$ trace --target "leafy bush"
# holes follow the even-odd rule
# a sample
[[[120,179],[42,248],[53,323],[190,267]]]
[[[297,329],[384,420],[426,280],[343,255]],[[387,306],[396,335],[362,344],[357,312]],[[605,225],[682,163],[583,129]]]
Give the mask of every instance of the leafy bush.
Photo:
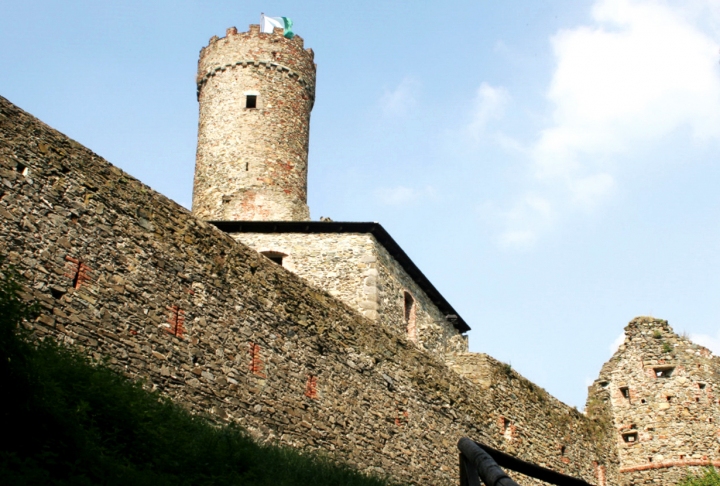
[[[232,425],[219,427],[200,417],[194,416],[157,393],[151,393],[105,366],[91,364],[86,357],[51,340],[32,342],[23,327],[23,320],[31,320],[39,309],[26,303],[18,296],[22,289],[16,272],[11,268],[0,272],[0,380],[4,388],[0,408],[0,419],[5,424],[0,439],[0,475],[3,484],[104,485],[314,485],[384,485],[385,481],[365,476],[345,466],[338,466],[327,458],[299,453],[291,449],[256,444],[241,428]]]
[[[697,477],[689,476],[677,486],[720,486],[720,474],[712,467],[707,467],[702,476]]]

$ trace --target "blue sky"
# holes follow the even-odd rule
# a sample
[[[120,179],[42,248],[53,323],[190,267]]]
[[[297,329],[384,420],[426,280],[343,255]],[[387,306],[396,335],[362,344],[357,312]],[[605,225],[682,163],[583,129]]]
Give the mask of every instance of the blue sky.
[[[337,221],[380,221],[471,326],[470,348],[506,362],[562,400],[583,409],[588,383],[595,378],[628,321],[639,314],[668,319],[674,328],[720,353],[720,0],[651,1],[643,0],[502,1],[391,2],[175,1],[5,1],[0,19],[0,94],[184,206],[190,207],[197,124],[197,105],[194,80],[198,53],[211,36],[259,22],[260,13],[290,17],[318,63],[317,97],[311,120],[309,200],[313,220],[326,215]]]

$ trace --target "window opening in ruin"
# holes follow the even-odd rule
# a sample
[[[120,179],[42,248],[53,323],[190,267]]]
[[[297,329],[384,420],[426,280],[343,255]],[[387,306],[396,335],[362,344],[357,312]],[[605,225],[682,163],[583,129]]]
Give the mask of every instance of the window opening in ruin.
[[[658,368],[654,368],[654,371],[656,378],[667,378],[671,377],[674,370],[674,367],[656,367]]]
[[[699,403],[700,401],[699,397],[696,397],[695,399],[696,403]]]
[[[246,108],[253,108],[251,109],[257,108],[257,95],[246,95]]]
[[[630,401],[629,387],[622,387],[621,386],[620,391],[623,397],[629,401]]]
[[[283,260],[287,255],[284,254],[279,252],[273,251],[267,251],[265,252],[261,252],[261,254],[273,262],[281,266],[283,266]]]
[[[648,461],[649,463],[653,461],[653,458],[652,457],[648,457]]]
[[[672,397],[670,396],[666,396],[666,398],[667,402],[671,402]]]
[[[698,383],[698,386],[700,390],[702,390],[706,388],[706,384],[704,383]]]
[[[50,288],[51,294],[55,299],[59,299],[63,297],[64,294],[65,296],[66,291],[53,287]]]
[[[641,399],[641,403],[644,404],[646,403],[646,400],[645,399]]]
[[[249,162],[246,162],[246,165],[245,170],[248,171],[249,169]]]
[[[20,173],[21,175],[26,176],[27,176],[29,172],[29,168],[23,164],[19,162],[18,162],[16,166],[16,171]]]
[[[412,341],[417,341],[416,315],[415,301],[409,292],[405,291],[404,294],[404,318],[407,330],[408,338]]]
[[[561,446],[560,452],[561,456],[565,456],[566,447],[564,446],[565,445]]]
[[[623,439],[625,443],[636,443],[638,440],[638,433],[636,432],[628,432],[622,434]]]

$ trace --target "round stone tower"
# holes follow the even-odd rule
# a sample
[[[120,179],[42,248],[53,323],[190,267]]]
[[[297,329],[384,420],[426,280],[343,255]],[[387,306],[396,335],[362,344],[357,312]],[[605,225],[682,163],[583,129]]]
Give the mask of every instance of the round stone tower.
[[[289,40],[283,36],[283,29],[275,28],[273,33],[261,33],[259,25],[251,25],[249,32],[238,33],[236,28],[229,28],[225,38],[213,37],[200,54],[197,82],[199,106],[199,126],[192,210],[197,217],[206,220],[243,220],[296,221],[309,219],[307,200],[307,171],[310,115],[314,102],[316,68],[312,49],[303,49],[303,40],[298,35]]]

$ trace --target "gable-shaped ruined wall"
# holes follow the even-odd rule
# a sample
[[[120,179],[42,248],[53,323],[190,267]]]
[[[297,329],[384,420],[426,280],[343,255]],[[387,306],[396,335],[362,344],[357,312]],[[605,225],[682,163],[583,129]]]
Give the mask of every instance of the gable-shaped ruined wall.
[[[484,389],[450,370],[441,361],[411,345],[402,334],[368,320],[326,293],[309,287],[304,281],[229,237],[66,137],[0,98],[0,250],[27,278],[27,295],[40,301],[44,312],[33,325],[38,336],[52,336],[100,357],[107,356],[112,366],[164,393],[194,411],[241,423],[260,439],[335,453],[361,470],[383,471],[412,484],[457,484],[457,439],[466,435],[534,462],[594,481],[597,465],[613,465],[612,448],[598,438],[596,424],[557,401],[533,398],[537,393],[519,376],[500,378]],[[565,441],[565,454],[558,452],[558,437]],[[515,435],[507,436],[507,421],[515,426]]]
[[[698,474],[702,466],[713,465],[720,466],[720,425],[720,392],[717,381],[720,371],[720,362],[709,350],[675,334],[666,321],[650,317],[640,317],[631,321],[625,329],[625,341],[604,368],[590,390],[588,404],[602,405],[611,415],[620,464],[619,484],[676,484],[690,472]]]

